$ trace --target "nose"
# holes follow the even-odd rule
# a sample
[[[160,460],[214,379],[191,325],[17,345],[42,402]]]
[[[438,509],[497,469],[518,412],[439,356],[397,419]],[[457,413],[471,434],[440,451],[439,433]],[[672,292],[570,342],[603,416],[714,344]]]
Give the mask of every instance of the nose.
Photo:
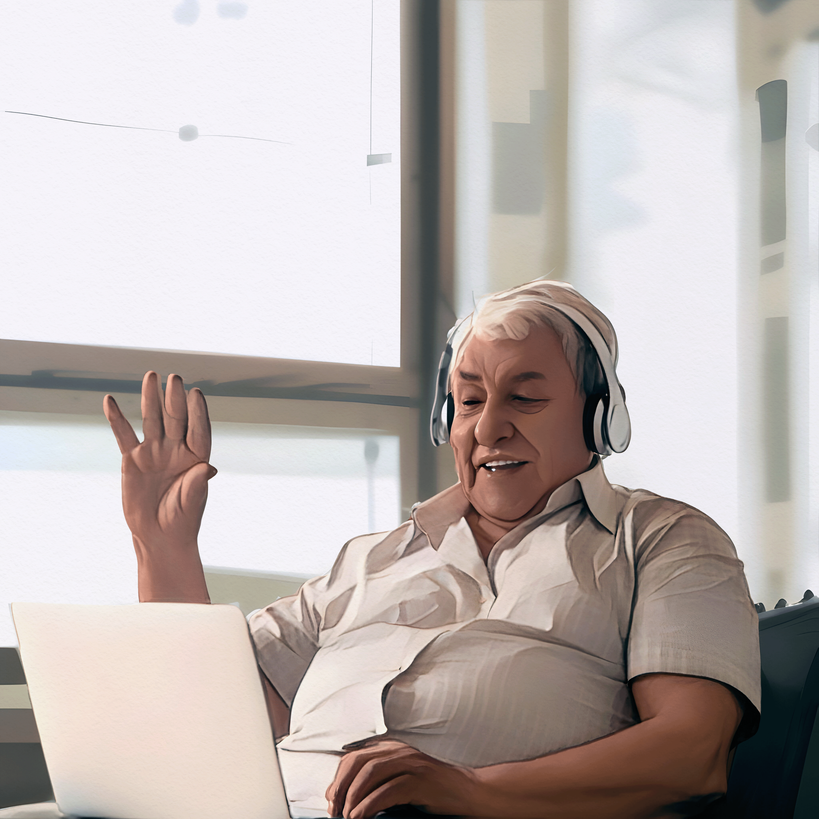
[[[514,433],[514,427],[508,413],[508,407],[504,406],[504,402],[490,398],[485,403],[474,432],[476,442],[482,446],[491,447],[502,441],[512,437]]]

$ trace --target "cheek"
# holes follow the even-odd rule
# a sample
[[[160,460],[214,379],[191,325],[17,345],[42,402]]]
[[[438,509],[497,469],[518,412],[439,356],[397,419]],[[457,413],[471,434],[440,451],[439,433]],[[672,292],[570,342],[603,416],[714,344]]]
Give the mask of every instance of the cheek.
[[[456,422],[453,426],[450,436],[450,443],[454,456],[456,471],[460,481],[466,485],[472,485],[474,482],[474,472],[471,461],[471,436],[463,424],[459,424]]]
[[[453,450],[455,461],[459,468],[461,464],[466,462],[469,460],[470,450],[461,436],[457,436],[453,435],[450,440],[451,446]]]

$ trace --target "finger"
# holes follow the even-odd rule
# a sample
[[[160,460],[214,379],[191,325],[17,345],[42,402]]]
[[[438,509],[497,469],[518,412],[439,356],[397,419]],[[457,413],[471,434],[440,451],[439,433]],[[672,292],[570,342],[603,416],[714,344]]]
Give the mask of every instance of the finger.
[[[328,788],[325,795],[331,808],[330,813],[335,816],[339,815],[347,797],[347,791],[363,767],[372,760],[382,757],[400,754],[413,750],[404,744],[379,737],[363,740],[369,744],[363,748],[349,752],[340,761],[334,780]],[[358,743],[350,743],[351,746]]]
[[[188,418],[187,429],[187,444],[190,450],[198,457],[205,461],[209,461],[211,450],[211,426],[206,402],[203,393],[197,388],[192,388],[188,394],[187,399],[187,414]]]
[[[339,764],[335,780],[328,790],[328,800],[336,811],[330,815],[337,816],[343,811],[345,816],[367,793],[391,777],[402,771],[405,764],[404,757],[413,750],[402,744],[398,745],[391,741],[378,744],[347,754]]]
[[[160,439],[164,436],[164,429],[162,399],[162,391],[159,376],[155,371],[150,371],[145,374],[143,381],[141,397],[141,407],[143,422],[144,441]]]
[[[104,413],[111,427],[121,453],[126,454],[136,447],[140,443],[132,427],[122,413],[113,397],[109,394],[104,397],[103,405]]]
[[[400,805],[412,804],[415,785],[411,776],[407,774],[401,774],[377,787],[355,804],[345,805],[344,815],[353,819],[363,819],[374,816],[381,811]]]
[[[164,399],[164,420],[165,432],[168,437],[175,440],[184,440],[187,432],[188,418],[187,400],[183,381],[180,376],[171,373],[167,380]]]
[[[374,754],[373,748],[347,753],[340,761],[334,780],[327,789],[325,796],[328,801],[328,811],[331,816],[340,816],[347,797],[347,790],[363,766]]]
[[[393,779],[401,777],[407,773],[407,761],[402,757],[388,756],[368,760],[360,769],[354,779],[348,786],[342,812],[344,816],[349,816],[354,809],[371,794]]]

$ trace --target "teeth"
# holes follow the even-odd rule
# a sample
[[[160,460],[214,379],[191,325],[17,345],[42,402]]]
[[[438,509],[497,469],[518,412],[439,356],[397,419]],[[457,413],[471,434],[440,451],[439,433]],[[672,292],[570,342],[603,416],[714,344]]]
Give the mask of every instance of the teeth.
[[[499,468],[507,466],[519,465],[525,462],[510,460],[498,460],[483,464],[483,467],[487,469],[492,472],[494,472]]]

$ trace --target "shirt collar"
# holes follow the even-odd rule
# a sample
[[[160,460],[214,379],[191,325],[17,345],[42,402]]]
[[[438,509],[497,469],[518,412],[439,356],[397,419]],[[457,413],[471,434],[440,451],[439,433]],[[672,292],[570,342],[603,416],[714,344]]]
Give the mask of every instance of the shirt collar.
[[[553,492],[544,510],[534,518],[525,521],[520,525],[537,525],[545,518],[558,510],[582,499],[595,519],[612,534],[615,534],[618,512],[617,494],[606,478],[601,459],[596,456],[586,471],[564,483]],[[435,496],[412,507],[411,516],[414,522],[428,538],[432,546],[437,550],[449,526],[464,517],[470,506],[461,488],[461,484],[457,483]]]
[[[589,469],[571,480],[581,487],[585,502],[591,513],[599,523],[605,527],[611,534],[615,534],[619,509],[618,495],[606,477],[601,459],[595,455],[594,461]]]
[[[469,508],[469,504],[459,482],[440,493],[423,502],[417,503],[411,508],[411,516],[416,526],[424,532],[433,547],[437,550],[446,532],[451,525],[464,517]]]

